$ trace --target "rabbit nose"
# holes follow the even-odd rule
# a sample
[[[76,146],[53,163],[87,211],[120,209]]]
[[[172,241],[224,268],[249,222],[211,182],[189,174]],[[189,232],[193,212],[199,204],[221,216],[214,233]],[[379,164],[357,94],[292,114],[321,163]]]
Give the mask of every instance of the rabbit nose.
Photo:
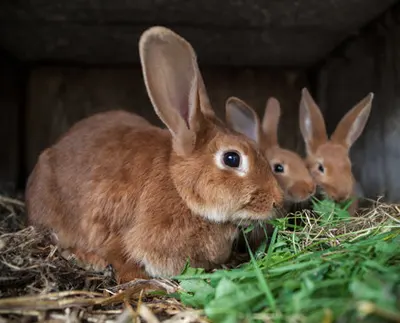
[[[347,191],[335,189],[331,188],[331,190],[327,192],[331,199],[338,203],[340,203],[346,201],[349,197],[349,195]]]
[[[304,181],[299,181],[292,185],[293,186],[289,188],[290,192],[293,197],[302,198],[300,199],[305,198],[313,194],[314,190],[314,187],[308,183]]]

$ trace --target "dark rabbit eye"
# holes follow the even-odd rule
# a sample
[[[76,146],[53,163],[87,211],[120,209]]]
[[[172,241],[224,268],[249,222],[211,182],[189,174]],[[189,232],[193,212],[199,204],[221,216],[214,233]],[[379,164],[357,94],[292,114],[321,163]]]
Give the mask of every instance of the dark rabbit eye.
[[[284,171],[284,166],[281,164],[274,164],[273,167],[275,173],[283,173]]]
[[[233,168],[238,168],[240,165],[240,157],[238,153],[233,151],[228,151],[230,152],[225,152],[223,156],[223,161],[226,166]]]
[[[325,170],[323,165],[320,163],[318,165],[318,170],[322,173],[324,173]]]

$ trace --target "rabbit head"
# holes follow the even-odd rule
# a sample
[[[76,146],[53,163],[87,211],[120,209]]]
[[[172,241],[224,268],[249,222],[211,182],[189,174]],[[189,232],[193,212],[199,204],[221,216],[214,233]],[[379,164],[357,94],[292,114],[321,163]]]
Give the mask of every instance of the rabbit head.
[[[267,162],[252,141],[245,136],[231,131],[218,119],[213,110],[197,63],[196,55],[191,45],[179,35],[163,27],[154,27],[144,32],[139,45],[145,83],[151,101],[157,114],[172,134],[172,145],[174,153],[171,157],[171,173],[176,188],[191,210],[195,213],[217,222],[233,220],[256,220],[268,217],[275,204],[280,204],[282,194],[270,170],[265,168]],[[256,128],[247,130],[256,133]]]
[[[307,89],[303,88],[301,97],[299,119],[301,132],[306,145],[307,159],[307,164],[310,172],[319,187],[325,195],[337,202],[342,202],[347,200],[355,195],[355,183],[349,153],[350,148],[361,134],[368,120],[370,114],[372,102],[374,94],[370,93],[360,101],[349,111],[345,115],[338,124],[335,130],[329,138],[326,131],[324,119],[320,110]]]
[[[261,124],[256,112],[243,101],[235,97],[232,97],[227,100],[226,107],[226,119],[228,124],[237,131],[246,135],[255,140],[269,162],[271,169],[284,193],[284,197],[285,201],[295,203],[302,202],[309,199],[315,193],[315,184],[307,169],[304,161],[297,153],[281,147],[278,142],[278,126],[281,112],[278,100],[273,97],[267,100],[264,116]],[[254,135],[248,132],[249,128],[258,129]]]

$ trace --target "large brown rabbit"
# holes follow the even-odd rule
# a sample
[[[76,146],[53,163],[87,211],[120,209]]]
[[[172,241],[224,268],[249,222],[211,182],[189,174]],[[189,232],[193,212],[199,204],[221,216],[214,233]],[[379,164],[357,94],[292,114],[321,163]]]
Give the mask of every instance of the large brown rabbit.
[[[56,234],[60,247],[68,249],[85,262],[103,267],[110,263],[116,271],[120,283],[139,277],[176,275],[180,273],[188,259],[192,266],[212,269],[226,262],[231,254],[232,244],[238,232],[237,226],[239,222],[267,219],[271,216],[274,205],[282,202],[282,192],[270,169],[267,161],[248,138],[227,128],[216,117],[210,105],[193,49],[188,42],[172,31],[163,27],[152,27],[143,33],[138,44],[145,84],[154,109],[168,129],[162,129],[152,125],[139,116],[124,111],[110,111],[89,117],[75,124],[56,144],[42,152],[27,184],[26,199],[29,222],[34,225],[50,229]]]
[[[305,87],[302,92],[299,117],[300,127],[306,146],[308,168],[311,174],[324,195],[337,202],[342,202],[350,199],[354,199],[348,210],[350,214],[354,214],[358,206],[358,202],[356,196],[356,183],[352,172],[352,168],[349,153],[351,147],[361,134],[368,120],[370,114],[372,102],[374,94],[370,93],[353,107],[341,120],[328,140],[324,119],[319,108]]]
[[[288,211],[293,204],[307,201],[310,197],[314,195],[316,186],[307,168],[304,160],[296,153],[290,150],[282,148],[279,144],[278,139],[278,128],[281,112],[279,101],[276,98],[272,97],[267,100],[265,111],[262,122],[255,111],[243,101],[235,97],[230,97],[226,103],[226,121],[229,126],[236,131],[245,134],[256,142],[266,157],[274,174],[284,193],[284,210]],[[253,229],[249,235],[249,242],[252,249],[256,248],[265,238],[265,234],[263,224],[261,223]],[[253,129],[258,130],[252,134]],[[267,227],[269,232],[271,227]]]

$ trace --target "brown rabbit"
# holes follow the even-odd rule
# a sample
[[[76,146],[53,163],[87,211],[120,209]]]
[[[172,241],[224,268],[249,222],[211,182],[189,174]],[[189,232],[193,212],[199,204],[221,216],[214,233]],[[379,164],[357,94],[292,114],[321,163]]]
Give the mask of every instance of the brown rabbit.
[[[268,219],[273,212],[273,206],[282,202],[282,191],[269,168],[267,161],[248,138],[229,129],[216,117],[211,107],[193,49],[187,41],[169,29],[162,27],[151,27],[143,33],[139,42],[139,51],[146,88],[155,111],[168,129],[155,127],[139,116],[122,111],[110,111],[89,117],[75,124],[56,144],[42,152],[27,184],[26,198],[29,223],[52,230],[57,236],[59,245],[76,254],[81,260],[103,267],[109,263],[114,267],[119,283],[139,277],[176,275],[180,273],[189,258],[191,266],[212,269],[226,262],[231,254],[232,244],[238,232],[237,226],[239,222]]]
[[[280,105],[277,99],[272,97],[267,100],[264,116],[261,124],[257,113],[243,101],[235,97],[230,97],[226,103],[226,120],[228,125],[236,131],[244,134],[250,138],[255,140],[269,162],[270,166],[284,193],[284,209],[288,211],[293,203],[298,203],[306,201],[315,193],[316,186],[307,168],[304,160],[296,153],[290,150],[282,148],[278,142],[278,126],[281,113]],[[252,249],[257,247],[265,238],[265,234],[263,225],[254,227],[249,236],[249,241]],[[256,132],[252,132],[255,128]],[[270,226],[267,231],[270,231]]]
[[[331,199],[337,202],[342,202],[351,198],[353,201],[348,210],[350,214],[354,214],[357,208],[358,203],[356,197],[356,183],[352,172],[349,151],[351,147],[361,134],[368,120],[370,114],[372,102],[374,94],[370,93],[363,99],[359,102],[341,119],[332,135],[328,138],[322,113],[306,88],[303,88],[300,106],[299,120],[301,132],[306,145],[307,159],[307,164],[310,172],[321,191]]]
[[[235,97],[230,97],[226,103],[226,119],[228,126],[256,141],[261,150],[266,157],[275,176],[284,192],[284,200],[291,203],[302,202],[309,199],[315,192],[315,184],[309,172],[303,159],[296,153],[290,150],[282,148],[279,144],[278,139],[278,128],[281,112],[279,101],[276,98],[272,97],[267,100],[264,116],[261,124],[258,114],[243,101]],[[254,135],[249,133],[248,129],[258,129]],[[251,111],[251,114],[245,114]]]

